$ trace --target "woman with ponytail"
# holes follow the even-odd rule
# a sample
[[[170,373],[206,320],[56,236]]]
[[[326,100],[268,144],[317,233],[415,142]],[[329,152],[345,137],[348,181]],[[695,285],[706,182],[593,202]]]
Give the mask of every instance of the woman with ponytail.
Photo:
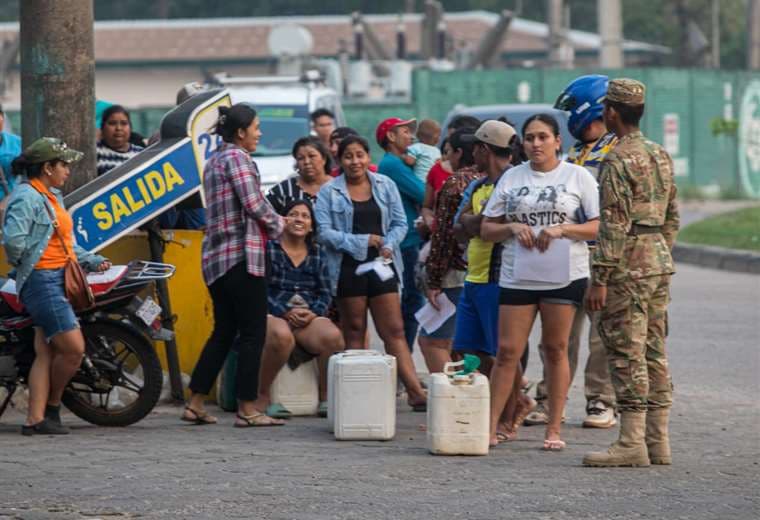
[[[238,411],[235,427],[280,425],[285,423],[264,415],[267,403],[257,396],[261,355],[265,339],[268,309],[265,258],[267,238],[279,238],[286,220],[277,214],[261,192],[260,176],[256,165],[249,155],[255,151],[262,135],[259,118],[251,105],[240,103],[230,107],[220,107],[215,132],[224,139],[204,167],[203,185],[206,202],[206,227],[202,247],[202,272],[213,302],[214,328],[195,367],[189,387],[192,393],[181,420],[198,424],[212,424],[218,421],[204,409],[204,399],[212,387],[236,337],[239,351],[237,374]]]

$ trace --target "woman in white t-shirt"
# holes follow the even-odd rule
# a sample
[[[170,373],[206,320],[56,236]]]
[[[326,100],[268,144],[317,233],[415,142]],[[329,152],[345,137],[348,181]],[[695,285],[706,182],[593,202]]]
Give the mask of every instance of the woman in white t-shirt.
[[[513,168],[500,179],[484,211],[485,218],[481,228],[481,239],[494,242],[504,242],[500,275],[499,342],[496,362],[491,373],[491,445],[497,444],[496,428],[499,416],[509,397],[518,365],[537,314],[541,314],[542,338],[547,373],[549,418],[543,449],[554,451],[563,449],[565,444],[560,437],[561,420],[569,384],[567,345],[574,314],[582,302],[589,274],[588,250],[585,241],[596,238],[599,220],[599,195],[596,181],[585,168],[560,160],[561,140],[557,121],[551,115],[537,114],[528,119],[522,129],[524,145],[529,161]]]

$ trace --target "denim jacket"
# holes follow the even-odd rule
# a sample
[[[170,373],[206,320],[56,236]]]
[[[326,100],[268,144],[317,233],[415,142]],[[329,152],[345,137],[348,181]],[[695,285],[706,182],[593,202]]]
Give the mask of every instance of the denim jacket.
[[[345,175],[341,175],[323,186],[318,193],[315,212],[318,229],[317,240],[324,245],[325,258],[328,269],[332,294],[336,294],[343,254],[349,254],[358,261],[366,260],[369,242],[369,234],[353,235],[353,204],[346,185]],[[400,249],[400,244],[406,235],[408,227],[404,210],[399,192],[394,182],[390,178],[367,172],[371,184],[373,196],[381,210],[384,245],[392,249],[394,266],[400,281],[403,280],[403,264]]]
[[[54,232],[54,228],[48,211],[45,206],[54,214],[54,208],[47,202],[47,198],[26,182],[16,186],[12,192],[5,213],[3,225],[3,245],[5,249],[7,261],[15,268],[15,275],[17,294],[21,294],[21,288],[38,262]],[[79,262],[86,271],[94,271],[106,259],[102,256],[90,253],[74,243],[74,252]],[[63,199],[59,190],[51,189],[57,198],[59,203],[63,208]]]

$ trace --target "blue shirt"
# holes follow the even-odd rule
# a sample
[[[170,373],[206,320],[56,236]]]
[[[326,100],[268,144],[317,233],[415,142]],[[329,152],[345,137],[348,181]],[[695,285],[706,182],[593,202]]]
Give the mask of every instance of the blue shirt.
[[[386,152],[378,166],[378,173],[389,177],[396,185],[400,194],[403,207],[406,218],[408,231],[404,240],[400,245],[401,249],[415,247],[419,248],[421,244],[421,239],[415,228],[414,222],[419,215],[419,210],[423,202],[425,189],[424,183],[415,176],[413,169],[405,164],[400,157]]]
[[[348,254],[360,262],[367,260],[369,234],[353,234],[353,218],[354,212],[353,203],[349,195],[344,175],[340,175],[322,186],[318,194],[315,212],[318,229],[317,239],[324,247],[324,252],[329,274],[332,294],[336,294],[338,281],[343,255]],[[372,188],[372,194],[380,207],[384,246],[392,249],[393,253],[392,257],[399,280],[403,281],[403,263],[399,246],[407,232],[407,224],[401,199],[397,186],[386,177],[367,172]]]
[[[311,311],[318,316],[325,316],[331,299],[329,281],[329,275],[320,246],[312,247],[304,260],[296,267],[290,258],[282,248],[280,242],[275,240],[269,240],[267,244],[267,258],[270,263],[267,275],[268,279],[268,299],[269,311],[272,315],[280,317],[292,309],[291,299],[298,295],[305,301]]]
[[[11,167],[12,161],[22,153],[20,136],[6,132],[0,132],[0,166],[11,191],[15,184],[15,179]],[[0,183],[0,200],[8,195]]]

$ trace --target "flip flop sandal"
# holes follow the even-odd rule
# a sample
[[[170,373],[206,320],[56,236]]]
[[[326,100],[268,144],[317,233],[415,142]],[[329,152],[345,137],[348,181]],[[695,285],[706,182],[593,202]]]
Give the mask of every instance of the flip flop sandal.
[[[281,426],[285,424],[285,423],[278,419],[273,418],[264,413],[258,412],[248,416],[238,414],[235,416],[246,424],[242,424],[237,422],[233,425],[238,428],[257,427],[266,427]]]
[[[191,413],[194,417],[189,417],[183,414],[181,417],[181,421],[189,422],[198,425],[202,425],[215,424],[218,422],[217,418],[211,415],[207,412],[199,412],[195,410],[189,406],[185,406],[185,412]]]
[[[516,432],[512,433],[501,431],[496,431],[496,437],[499,444],[516,440],[517,436]]]
[[[542,450],[547,451],[562,451],[566,447],[566,443],[561,440],[545,440],[543,445]]]
[[[293,416],[292,412],[285,408],[282,404],[278,403],[273,403],[266,407],[265,414],[270,417],[277,419],[289,419]]]

